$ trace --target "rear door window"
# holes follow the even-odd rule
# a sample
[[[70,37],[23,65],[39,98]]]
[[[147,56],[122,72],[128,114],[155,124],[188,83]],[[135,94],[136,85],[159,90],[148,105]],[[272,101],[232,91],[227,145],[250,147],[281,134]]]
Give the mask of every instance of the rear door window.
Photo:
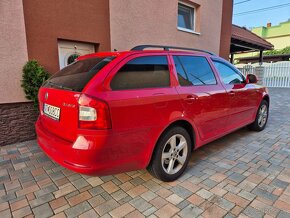
[[[96,58],[90,58],[79,61],[77,61],[69,65],[53,75],[50,79],[45,82],[43,86],[46,87],[51,87],[59,89],[64,89],[68,90],[81,92],[88,82],[105,66],[115,58],[113,57],[98,57]]]
[[[170,75],[168,65],[167,56],[148,56],[144,57],[138,57],[130,61],[123,66],[116,74],[113,78],[110,84],[112,90],[123,90],[138,89],[149,88],[166,87],[170,87]]]
[[[195,56],[173,56],[177,73],[179,82],[181,86],[192,86],[209,85],[213,85],[217,84],[216,79],[214,75],[214,73],[207,60],[205,57]]]

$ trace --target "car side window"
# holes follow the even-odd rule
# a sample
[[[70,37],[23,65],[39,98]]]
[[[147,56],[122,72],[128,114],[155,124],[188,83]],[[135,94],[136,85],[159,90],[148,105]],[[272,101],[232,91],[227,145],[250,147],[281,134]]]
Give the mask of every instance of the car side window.
[[[167,58],[167,56],[148,56],[144,57],[139,57],[132,60],[125,64],[116,74],[112,80],[110,85],[112,90],[125,90],[136,89],[149,88],[166,87],[170,87],[170,76]]]
[[[237,72],[233,69],[227,65],[219,61],[212,60],[222,80],[225,84],[239,84],[244,83],[245,80],[244,77]]]
[[[173,56],[178,77],[179,82],[181,86],[187,86],[212,85],[217,84],[216,79],[212,70],[206,58],[205,57],[193,56]]]
[[[174,58],[175,66],[177,73],[179,84],[182,86],[191,86],[192,84],[188,78],[187,74],[186,74],[180,61],[178,57],[176,56],[172,57]]]

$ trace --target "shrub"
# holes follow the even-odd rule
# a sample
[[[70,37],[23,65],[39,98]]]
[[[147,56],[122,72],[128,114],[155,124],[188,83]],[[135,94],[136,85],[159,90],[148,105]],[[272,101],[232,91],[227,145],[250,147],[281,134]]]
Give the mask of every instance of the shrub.
[[[279,55],[286,54],[290,54],[290,46],[288,46],[284,48],[279,50],[274,50],[266,51],[262,54],[267,55]]]
[[[23,70],[21,87],[23,87],[25,93],[25,97],[29,100],[33,101],[35,109],[36,108],[38,108],[38,91],[41,86],[45,80],[49,79],[49,75],[47,71],[41,66],[40,66],[36,60],[30,60],[24,65]]]

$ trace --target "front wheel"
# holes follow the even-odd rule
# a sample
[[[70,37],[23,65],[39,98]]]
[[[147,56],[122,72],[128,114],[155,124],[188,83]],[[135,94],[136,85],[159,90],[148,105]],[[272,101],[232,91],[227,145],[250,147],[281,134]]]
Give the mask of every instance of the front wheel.
[[[255,121],[251,124],[249,125],[249,129],[251,130],[258,131],[262,131],[266,126],[268,118],[269,112],[269,105],[267,101],[263,100],[260,105],[258,110],[257,113]]]
[[[180,127],[173,127],[165,132],[160,138],[156,145],[155,151],[154,152],[150,163],[147,169],[148,169],[149,173],[158,179],[168,182],[171,181],[176,180],[185,170],[189,160],[191,152],[191,139],[188,133],[184,128]]]

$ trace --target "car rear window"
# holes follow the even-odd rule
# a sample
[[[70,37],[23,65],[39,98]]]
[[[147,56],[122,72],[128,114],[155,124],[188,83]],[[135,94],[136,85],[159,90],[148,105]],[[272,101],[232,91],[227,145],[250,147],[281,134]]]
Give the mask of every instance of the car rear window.
[[[83,60],[74,62],[56,73],[49,79],[45,82],[43,86],[46,87],[51,87],[59,89],[63,89],[67,90],[76,91],[80,92],[93,77],[105,66],[115,58],[113,57],[99,57],[97,58],[90,58]]]

